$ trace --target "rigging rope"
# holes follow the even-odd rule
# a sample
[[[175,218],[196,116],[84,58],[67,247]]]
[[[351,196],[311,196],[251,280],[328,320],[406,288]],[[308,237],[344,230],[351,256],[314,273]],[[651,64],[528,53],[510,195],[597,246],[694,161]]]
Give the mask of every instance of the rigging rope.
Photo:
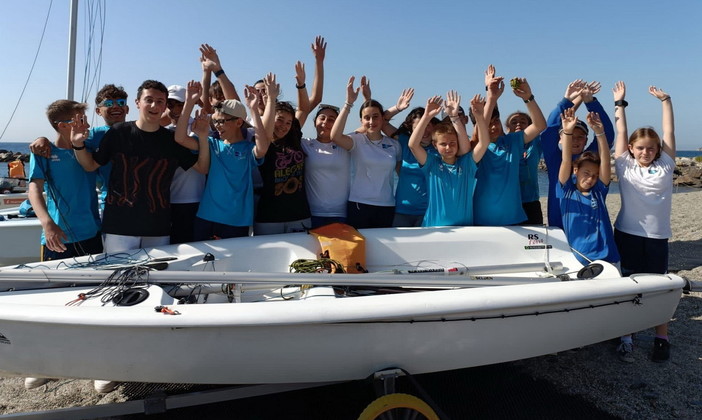
[[[40,39],[34,59],[26,80],[16,104],[5,127],[0,135],[0,140],[2,139],[14,116],[17,110],[23,96],[32,74],[38,57],[47,27],[53,1],[51,0],[49,6],[45,20],[44,25]]]

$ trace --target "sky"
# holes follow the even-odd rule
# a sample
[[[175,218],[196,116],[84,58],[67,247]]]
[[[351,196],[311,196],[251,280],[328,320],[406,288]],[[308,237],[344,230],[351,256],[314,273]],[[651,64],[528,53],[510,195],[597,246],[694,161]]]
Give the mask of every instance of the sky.
[[[571,2],[562,0],[420,1],[382,1],[356,0],[352,2],[268,0],[264,2],[199,0],[139,1],[80,0],[75,98],[90,103],[89,115],[94,115],[94,94],[105,82],[125,86],[131,104],[129,119],[138,118],[134,101],[137,88],[144,79],[157,79],[168,85],[201,79],[198,47],[204,42],[216,47],[224,69],[239,91],[269,72],[277,73],[284,100],[296,101],[294,64],[299,59],[306,64],[308,87],[312,81],[315,60],[309,47],[318,34],[327,40],[323,103],[344,105],[346,83],[350,75],[370,77],[373,96],[389,109],[405,87],[414,87],[415,95],[410,108],[424,105],[428,97],[456,89],[462,96],[464,106],[475,93],[484,94],[483,72],[490,63],[507,79],[525,77],[546,117],[555,106],[572,80],[601,81],[602,91],[596,95],[611,117],[614,109],[611,89],[617,80],[626,81],[628,130],[650,125],[661,133],[661,104],[648,93],[648,85],[659,86],[673,97],[678,150],[691,150],[702,147],[702,137],[696,129],[702,93],[702,32],[699,21],[701,0],[661,1],[639,0]],[[55,137],[44,113],[49,102],[66,98],[69,0],[29,0],[5,4],[0,19],[3,59],[0,68],[0,122],[1,142],[29,142],[39,136]],[[102,66],[97,74],[95,56],[101,43],[95,43],[89,67],[86,62],[90,33],[88,14],[101,15],[104,10],[104,26],[97,20],[93,37],[99,41],[102,33]],[[503,115],[527,108],[508,88],[498,102]],[[32,66],[49,8],[47,28],[33,71]],[[316,136],[310,118],[303,129],[305,136]],[[357,127],[357,120],[350,118],[346,128],[349,132]],[[409,109],[394,119],[399,126]],[[100,117],[94,117],[91,124],[102,125]],[[19,100],[31,69],[32,73],[24,93]]]

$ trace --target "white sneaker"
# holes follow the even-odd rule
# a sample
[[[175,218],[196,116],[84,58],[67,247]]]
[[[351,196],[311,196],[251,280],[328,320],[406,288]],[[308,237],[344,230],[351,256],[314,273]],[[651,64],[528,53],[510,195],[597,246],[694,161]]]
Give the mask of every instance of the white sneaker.
[[[119,384],[120,383],[116,381],[98,380],[94,380],[94,388],[97,392],[102,393],[109,393],[113,391]]]
[[[29,377],[25,379],[24,385],[27,390],[29,390],[34,389],[39,387],[55,379],[47,378],[35,378]]]

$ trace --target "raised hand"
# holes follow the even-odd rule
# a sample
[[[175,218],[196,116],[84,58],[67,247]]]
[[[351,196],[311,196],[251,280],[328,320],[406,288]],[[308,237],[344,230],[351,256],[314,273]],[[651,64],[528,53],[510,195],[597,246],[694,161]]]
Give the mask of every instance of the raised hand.
[[[455,90],[451,90],[447,92],[447,96],[444,105],[446,112],[449,117],[458,117],[460,102],[461,98]]]
[[[397,110],[400,112],[408,108],[410,105],[411,100],[414,94],[414,88],[408,88],[403,90],[397,101],[396,106]]]
[[[615,84],[614,88],[612,89],[614,100],[615,102],[620,100],[624,100],[625,99],[626,91],[626,87],[624,82],[622,81],[617,81]]]
[[[426,104],[424,117],[432,118],[439,114],[442,108],[442,97],[437,95],[432,97],[428,99]]]
[[[351,76],[347,84],[346,93],[346,103],[350,104],[351,106],[355,102],[358,97],[361,87],[359,87],[354,89],[353,85],[355,80],[355,76]]]
[[[361,77],[360,88],[365,101],[371,100],[372,99],[371,92],[370,80],[365,75]]]
[[[317,36],[314,43],[311,45],[312,51],[316,61],[322,61],[325,59],[326,49],[327,44],[322,36]]]
[[[484,109],[486,103],[486,99],[477,94],[471,99],[470,104],[471,110],[474,116],[482,118]]]
[[[514,78],[518,80],[518,87],[514,88],[513,89],[514,94],[524,100],[528,100],[532,95],[532,91],[530,86],[526,78]]]
[[[576,124],[578,120],[575,114],[575,109],[571,107],[572,108],[565,109],[561,115],[561,118],[563,130],[564,133],[572,134]]]
[[[604,133],[604,127],[602,122],[598,113],[594,112],[588,112],[586,119],[588,126],[592,129],[594,133]]]
[[[580,95],[581,90],[585,87],[586,83],[581,79],[576,79],[568,85],[565,92],[564,97],[572,102]]]
[[[87,119],[84,114],[76,114],[69,124],[71,128],[70,139],[71,143],[74,144],[79,143],[79,146],[83,144],[87,138],[89,134],[89,129],[90,125],[87,123]]]
[[[598,94],[601,89],[601,83],[597,81],[593,81],[586,84],[587,88],[591,91],[593,95]]]
[[[301,61],[297,61],[295,65],[296,79],[296,85],[298,86],[302,86],[305,84],[306,76],[305,69],[305,65]]]
[[[496,73],[495,67],[491,64],[490,64],[487,69],[484,73],[485,77],[484,78],[484,82],[486,87],[489,86]]]
[[[186,90],[186,102],[190,101],[192,104],[196,103],[200,98],[202,94],[202,86],[200,82],[192,80],[188,82]]]
[[[268,97],[275,99],[277,99],[280,93],[280,86],[276,79],[276,75],[272,73],[268,73],[263,80],[266,92],[265,95],[261,99],[261,101],[267,101]]]
[[[196,110],[194,119],[191,125],[191,130],[200,138],[204,137],[208,137],[210,125],[210,115],[201,110]]]
[[[657,98],[662,101],[664,101],[670,98],[670,97],[671,96],[661,89],[656,87],[657,86],[649,86],[649,93]]]
[[[580,95],[584,103],[591,103],[594,99],[594,94],[598,93],[601,88],[601,84],[596,81],[588,83],[584,86],[580,92]]]
[[[244,91],[244,95],[247,105],[252,112],[258,111],[259,107],[259,101],[263,99],[259,97],[258,92],[253,86],[245,85]]]
[[[210,71],[218,71],[221,67],[220,60],[216,51],[217,50],[207,44],[201,44],[199,49],[201,53],[200,61],[202,66],[203,70]]]
[[[488,92],[493,96],[499,98],[504,91],[505,85],[504,81],[504,77],[492,77],[487,84]]]

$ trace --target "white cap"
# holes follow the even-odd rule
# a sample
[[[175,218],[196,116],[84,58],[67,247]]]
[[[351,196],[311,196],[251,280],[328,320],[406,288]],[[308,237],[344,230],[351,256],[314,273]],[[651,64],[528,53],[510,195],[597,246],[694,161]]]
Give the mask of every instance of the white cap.
[[[177,85],[172,85],[168,87],[168,99],[173,99],[183,103],[185,102],[186,90],[183,86]]]

